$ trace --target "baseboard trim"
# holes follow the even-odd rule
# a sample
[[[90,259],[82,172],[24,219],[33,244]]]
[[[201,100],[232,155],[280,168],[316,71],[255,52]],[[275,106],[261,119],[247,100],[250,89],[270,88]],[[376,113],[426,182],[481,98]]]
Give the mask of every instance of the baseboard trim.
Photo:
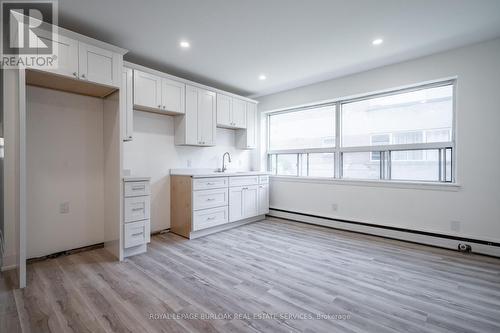
[[[282,218],[290,220],[343,230],[377,236],[387,238],[400,240],[449,249],[457,250],[459,243],[467,244],[471,246],[472,252],[496,257],[500,257],[500,243],[474,239],[464,238],[448,235],[444,235],[426,232],[386,226],[381,226],[360,222],[343,220],[339,220],[332,218],[279,209],[271,208],[268,215],[274,217]]]
[[[42,261],[48,259],[56,258],[60,256],[64,256],[74,254],[81,252],[88,251],[100,248],[104,248],[104,243],[98,243],[96,244],[90,245],[77,248],[63,251],[39,257],[32,258],[28,258],[26,261],[27,264],[35,262]]]

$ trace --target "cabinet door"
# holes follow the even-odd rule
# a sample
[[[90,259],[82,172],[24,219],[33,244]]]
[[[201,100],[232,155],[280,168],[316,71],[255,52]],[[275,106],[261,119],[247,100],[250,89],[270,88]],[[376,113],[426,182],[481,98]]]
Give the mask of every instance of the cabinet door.
[[[236,98],[232,98],[232,126],[238,128],[246,128],[247,124],[247,102]]]
[[[237,148],[242,149],[252,149],[256,148],[257,144],[257,108],[255,103],[247,102],[246,109],[246,114],[247,118],[246,129],[237,130],[236,135],[236,144]]]
[[[259,184],[258,197],[258,207],[259,213],[260,215],[269,213],[269,185],[267,184],[261,184],[260,186]]]
[[[233,188],[229,188],[229,221],[232,222],[240,220],[243,218],[243,188],[241,187],[231,187]]]
[[[248,102],[247,104],[247,108],[246,112],[247,116],[247,137],[246,148],[249,149],[256,148],[256,139],[257,135],[256,133],[257,125],[256,127],[257,117],[257,109],[256,104]]]
[[[77,78],[79,77],[78,72],[78,41],[72,39],[64,36],[59,35],[57,42],[54,46],[57,50],[56,53],[54,49],[54,53],[57,57],[54,64],[56,68],[52,69],[47,69],[47,71],[61,75]],[[43,44],[47,45],[53,42],[52,33],[41,29],[39,35],[37,32],[37,48],[42,50]]]
[[[161,83],[162,79],[158,76],[143,72],[138,70],[134,70],[133,74],[134,80],[134,99],[133,103],[140,109],[142,108],[160,110],[162,102],[161,89]]]
[[[219,126],[226,127],[230,127],[232,126],[231,107],[231,97],[221,94],[218,93],[216,97],[217,99],[216,104],[217,102],[217,111],[216,109],[217,117],[217,125]]]
[[[122,112],[121,114],[123,126],[122,133],[124,141],[131,141],[133,133],[133,85],[133,69],[123,67],[122,74],[122,87],[120,90],[120,94],[122,95],[121,102],[124,102],[120,105]]]
[[[214,92],[198,88],[198,132],[198,141],[200,141],[202,145],[215,145],[216,119],[216,97]]]
[[[184,145],[202,145],[202,140],[198,136],[198,88],[191,86],[186,86],[185,112],[184,116],[175,117],[176,143]]]
[[[162,110],[176,113],[181,114],[185,114],[185,84],[174,80],[163,78],[161,82],[162,98]]]
[[[249,186],[243,187],[243,193],[242,191],[243,201],[243,217],[246,218],[256,216],[258,215],[258,189],[259,189],[258,185],[252,185],[254,186]]]
[[[80,42],[79,43],[79,56],[78,60],[79,64],[79,71],[80,79],[91,81],[96,83],[110,86],[119,87],[121,79],[121,69],[122,63],[120,55],[113,52]]]

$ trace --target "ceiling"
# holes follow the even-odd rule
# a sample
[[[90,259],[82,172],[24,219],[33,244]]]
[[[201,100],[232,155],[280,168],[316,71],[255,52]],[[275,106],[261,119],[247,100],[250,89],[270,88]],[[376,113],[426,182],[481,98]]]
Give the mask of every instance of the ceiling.
[[[59,0],[59,25],[66,28],[130,50],[124,59],[143,65],[239,94],[255,97],[418,57],[500,36],[500,0],[494,0],[251,0],[84,0]],[[188,40],[192,46],[188,49],[180,49],[180,39]],[[383,38],[384,44],[374,47],[371,42],[376,38]],[[261,81],[257,78],[264,73],[268,80]]]

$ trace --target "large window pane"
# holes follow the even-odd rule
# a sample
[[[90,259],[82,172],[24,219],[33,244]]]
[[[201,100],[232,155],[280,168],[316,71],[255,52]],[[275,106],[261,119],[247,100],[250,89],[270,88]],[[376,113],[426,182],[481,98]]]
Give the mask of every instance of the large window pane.
[[[375,161],[371,159],[371,152],[357,152],[355,153],[343,153],[343,178],[356,179],[380,179],[380,161]]]
[[[278,114],[269,116],[269,138],[270,150],[297,149],[335,147],[335,106],[328,106],[298,111]]]
[[[308,176],[313,177],[334,177],[334,153],[308,153],[309,160],[308,164],[309,172]]]
[[[297,154],[281,154],[277,155],[277,175],[289,175],[296,176],[298,175],[297,170],[298,165],[297,164]]]
[[[434,181],[439,181],[439,150],[435,149],[425,151],[421,150],[403,151],[391,152],[391,179],[396,180]],[[402,155],[405,156],[413,156],[417,155],[421,157],[420,159],[396,159],[393,157],[398,157]]]
[[[451,134],[453,114],[453,85],[443,86],[373,98],[342,104],[342,146],[348,147],[387,144],[382,138],[389,138],[389,144],[399,144],[451,141]]]

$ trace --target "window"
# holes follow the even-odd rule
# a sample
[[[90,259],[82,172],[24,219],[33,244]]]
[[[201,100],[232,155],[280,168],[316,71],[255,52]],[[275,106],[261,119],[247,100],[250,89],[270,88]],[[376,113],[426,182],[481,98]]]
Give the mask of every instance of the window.
[[[441,182],[454,182],[454,148],[453,122],[454,118],[454,81],[446,81],[412,88],[349,100],[342,100],[331,104],[276,113],[268,115],[268,158],[270,171],[276,175],[284,175],[354,179]]]
[[[371,136],[371,145],[387,145],[391,143],[391,139],[390,134],[376,134]],[[380,152],[371,152],[371,160],[374,161],[380,161]]]
[[[269,147],[272,150],[297,149],[316,148],[335,147],[335,106],[327,106],[323,107],[313,108],[299,111],[275,114],[269,117],[269,130],[272,135],[270,136]]]

